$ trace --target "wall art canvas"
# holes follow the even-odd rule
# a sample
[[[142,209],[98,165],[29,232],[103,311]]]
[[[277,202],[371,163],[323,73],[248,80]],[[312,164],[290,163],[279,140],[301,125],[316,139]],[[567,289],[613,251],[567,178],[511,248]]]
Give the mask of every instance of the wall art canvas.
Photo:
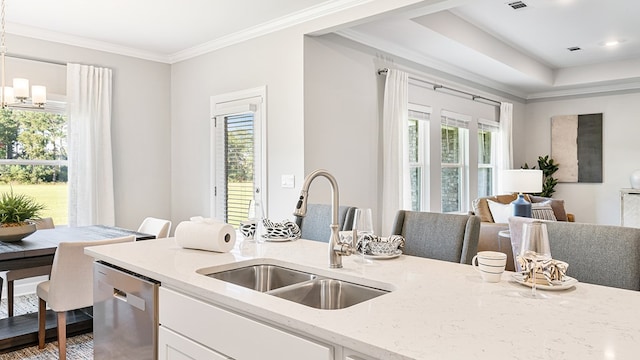
[[[551,156],[559,166],[559,170],[553,175],[560,182],[577,183],[602,183],[603,175],[602,130],[603,113],[594,114],[552,116],[551,121]]]

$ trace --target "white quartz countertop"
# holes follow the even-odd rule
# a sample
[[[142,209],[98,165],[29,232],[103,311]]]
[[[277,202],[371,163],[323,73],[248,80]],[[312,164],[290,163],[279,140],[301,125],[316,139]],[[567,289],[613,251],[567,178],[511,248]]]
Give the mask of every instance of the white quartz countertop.
[[[257,244],[239,241],[231,253],[220,253],[180,248],[172,238],[86,248],[86,253],[98,259],[160,281],[162,285],[234,310],[250,314],[257,319],[343,346],[379,359],[598,359],[609,360],[638,359],[640,352],[640,292],[579,283],[572,289],[561,291],[545,291],[551,298],[542,300],[526,298],[520,295],[529,289],[511,280],[512,273],[504,273],[500,283],[485,283],[471,266],[408,256],[366,264],[355,261],[356,256],[343,257],[343,269],[328,269],[328,244],[303,240],[291,242]],[[371,300],[340,310],[320,310],[201,275],[236,267],[238,263],[248,264],[267,263],[283,266],[393,291]]]

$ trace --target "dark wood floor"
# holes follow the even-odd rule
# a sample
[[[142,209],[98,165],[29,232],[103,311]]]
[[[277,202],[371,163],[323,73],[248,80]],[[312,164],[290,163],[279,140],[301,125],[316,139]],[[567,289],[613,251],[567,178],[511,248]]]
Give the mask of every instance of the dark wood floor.
[[[38,341],[38,314],[37,312],[0,319],[0,353],[6,353],[30,346],[37,345]],[[67,337],[87,333],[92,331],[92,307],[71,311],[67,313]],[[57,329],[56,316],[53,311],[48,309],[46,323],[46,342],[57,341]]]

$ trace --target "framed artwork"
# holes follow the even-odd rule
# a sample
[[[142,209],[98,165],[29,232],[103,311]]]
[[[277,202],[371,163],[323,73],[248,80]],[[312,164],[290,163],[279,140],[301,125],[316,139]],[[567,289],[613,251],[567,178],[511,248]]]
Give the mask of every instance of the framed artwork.
[[[551,156],[560,167],[554,176],[559,182],[576,183],[603,183],[603,166],[602,143],[603,130],[602,126],[603,116],[602,112],[594,114],[552,116],[551,121]]]

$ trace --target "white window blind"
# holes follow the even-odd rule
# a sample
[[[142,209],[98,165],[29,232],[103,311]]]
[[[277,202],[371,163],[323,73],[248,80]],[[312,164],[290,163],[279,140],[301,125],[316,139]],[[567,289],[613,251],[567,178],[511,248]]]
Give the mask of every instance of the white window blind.
[[[266,144],[265,134],[262,130],[266,125],[265,111],[266,93],[266,87],[260,87],[237,92],[212,96],[211,101],[211,114],[212,118],[211,135],[212,146],[211,183],[211,212],[212,216],[235,226],[252,216],[259,217],[267,216],[266,211],[266,194],[262,190],[266,185],[266,166],[265,162]],[[252,215],[250,208],[255,209]]]

